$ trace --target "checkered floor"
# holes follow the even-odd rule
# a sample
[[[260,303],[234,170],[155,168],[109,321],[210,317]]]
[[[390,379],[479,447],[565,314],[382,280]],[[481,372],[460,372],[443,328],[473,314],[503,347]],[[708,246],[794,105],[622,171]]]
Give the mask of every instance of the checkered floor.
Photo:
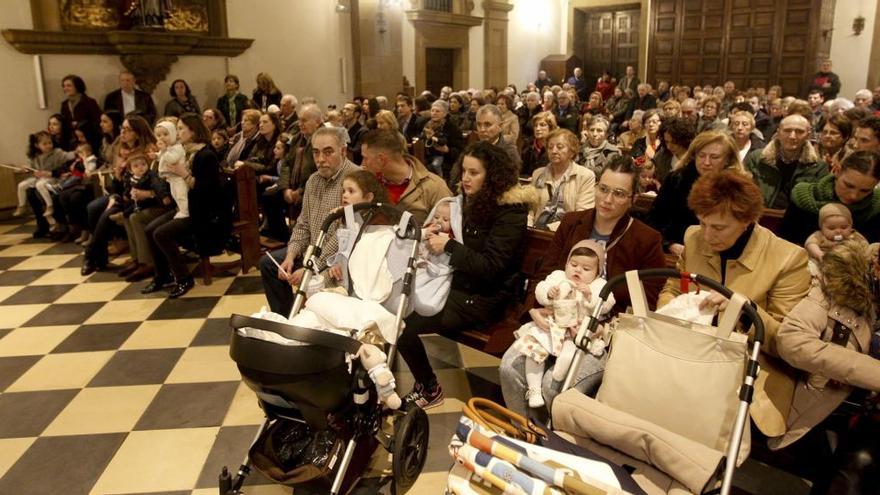
[[[0,494],[217,494],[216,479],[222,465],[237,467],[263,418],[253,393],[240,382],[240,375],[228,355],[228,316],[233,313],[252,313],[265,303],[258,272],[215,280],[211,287],[198,283],[190,293],[178,300],[167,299],[163,293],[144,296],[139,291],[147,282],[128,284],[111,271],[80,277],[82,258],[79,246],[32,239],[33,221],[0,221]],[[447,398],[443,406],[429,410],[431,437],[426,468],[410,493],[442,493],[450,462],[446,448],[465,401],[473,395],[501,400],[497,373],[498,359],[439,336],[425,336],[424,341]],[[807,493],[802,480],[749,460],[737,474],[737,493]],[[244,492],[249,495],[290,494],[290,490],[254,474]],[[397,373],[400,390],[409,390],[413,380],[401,361]],[[119,266],[127,260],[124,255],[113,261]]]
[[[198,285],[182,299],[170,300],[163,293],[145,296],[138,291],[146,282],[128,284],[111,271],[80,277],[82,258],[79,246],[32,239],[33,222],[0,222],[0,494],[132,494],[137,493],[216,494],[217,475],[222,465],[238,466],[263,417],[252,392],[240,382],[240,375],[228,355],[228,316],[235,312],[249,314],[265,304],[258,272],[215,280],[211,286]],[[497,359],[435,335],[425,339],[447,397],[444,406],[430,410],[431,448],[424,473],[411,493],[440,493],[450,462],[446,448],[464,401],[473,395],[501,398],[497,382]],[[246,494],[290,494],[290,490],[252,474]],[[411,377],[406,371],[397,373],[403,391],[411,387]],[[113,261],[122,265],[125,255]]]

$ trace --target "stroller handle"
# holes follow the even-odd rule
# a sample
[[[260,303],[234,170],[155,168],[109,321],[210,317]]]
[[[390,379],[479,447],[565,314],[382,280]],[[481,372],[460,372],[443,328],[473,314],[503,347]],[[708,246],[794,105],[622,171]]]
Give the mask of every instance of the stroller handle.
[[[398,216],[401,212],[393,205],[388,203],[372,202],[363,202],[352,205],[353,211],[358,212],[365,210],[372,210],[381,212],[386,214],[390,217]],[[414,217],[410,217],[404,234],[398,234],[399,237],[413,240],[418,243],[421,239],[421,229]],[[345,215],[344,208],[339,209],[330,213],[324,220],[321,226],[321,231],[327,232],[333,223]]]
[[[728,299],[735,293],[720,283],[710,278],[694,273],[683,272],[670,268],[652,268],[654,269],[639,270],[637,274],[640,281],[651,278],[672,278],[688,280],[716,291]],[[742,311],[748,316],[749,321],[755,326],[754,341],[763,343],[765,331],[763,322],[758,314],[753,302],[749,301],[751,303],[742,305]],[[621,273],[611,278],[599,293],[600,300],[605,301],[615,287],[626,281],[626,273]]]

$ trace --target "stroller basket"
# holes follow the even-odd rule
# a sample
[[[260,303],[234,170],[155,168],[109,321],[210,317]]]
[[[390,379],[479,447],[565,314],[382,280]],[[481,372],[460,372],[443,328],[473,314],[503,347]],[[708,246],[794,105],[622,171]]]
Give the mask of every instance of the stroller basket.
[[[727,495],[730,491],[743,437],[747,434],[748,413],[759,368],[757,360],[764,337],[764,326],[753,303],[713,280],[697,274],[683,273],[673,269],[652,269],[629,272],[613,277],[600,292],[596,310],[582,323],[574,342],[582,350],[586,350],[590,338],[598,329],[601,306],[614,288],[625,282],[630,290],[633,315],[622,315],[614,334],[605,378],[596,399],[585,399],[594,419],[591,425],[606,424],[592,432],[611,446],[620,441],[622,450],[644,461],[675,459],[678,454],[662,459],[657,450],[635,447],[630,439],[639,437],[641,444],[669,445],[670,441],[688,448],[680,451],[704,452],[696,457],[706,460],[710,452],[718,452],[717,460],[725,467],[720,493]],[[716,291],[730,301],[716,328],[690,324],[649,312],[641,281],[652,278],[672,278],[681,280],[683,293],[689,283]],[[583,356],[579,351],[574,357],[563,384],[563,391],[571,387]],[[743,328],[754,326],[751,348],[745,343],[746,338],[733,332],[741,316],[747,317]],[[691,491],[702,491],[694,485],[705,478],[687,477]],[[689,377],[699,376],[704,387],[695,388]],[[673,468],[674,464],[664,465],[657,465],[665,470]]]

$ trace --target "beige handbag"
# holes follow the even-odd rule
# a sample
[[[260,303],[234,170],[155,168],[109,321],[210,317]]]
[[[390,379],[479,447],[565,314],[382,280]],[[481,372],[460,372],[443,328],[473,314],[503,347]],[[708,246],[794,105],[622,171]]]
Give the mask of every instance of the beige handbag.
[[[743,381],[747,356],[747,336],[734,331],[743,305],[748,300],[735,293],[716,327],[700,325],[649,312],[642,284],[636,272],[628,272],[626,276],[632,302],[633,314],[621,314],[612,338],[611,351],[604,373],[603,381],[596,398],[601,403],[655,425],[659,428],[693,441],[723,453],[727,450],[730,435],[735,426],[739,404],[738,391]],[[746,424],[737,460],[737,466],[748,457],[750,446],[749,428]]]

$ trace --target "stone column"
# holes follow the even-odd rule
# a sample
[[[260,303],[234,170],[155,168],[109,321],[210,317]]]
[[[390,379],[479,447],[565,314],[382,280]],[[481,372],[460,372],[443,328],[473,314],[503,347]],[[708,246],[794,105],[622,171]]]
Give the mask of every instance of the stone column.
[[[515,7],[504,0],[484,0],[482,4],[484,11],[484,87],[493,87],[504,88],[508,83],[508,13]]]

